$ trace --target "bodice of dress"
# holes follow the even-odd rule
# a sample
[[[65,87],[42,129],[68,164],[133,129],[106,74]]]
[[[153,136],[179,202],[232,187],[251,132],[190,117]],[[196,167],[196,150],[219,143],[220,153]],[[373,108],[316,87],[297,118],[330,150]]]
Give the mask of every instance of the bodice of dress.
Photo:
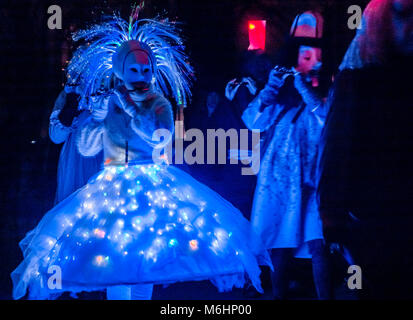
[[[80,153],[85,156],[93,156],[103,148],[104,154],[105,164],[122,164],[126,162],[146,160],[152,160],[152,155],[154,148],[163,148],[169,143],[174,129],[173,122],[173,114],[171,105],[164,97],[158,94],[154,94],[144,101],[134,101],[134,109],[133,116],[131,116],[123,110],[115,96],[111,97],[108,104],[108,111],[107,115],[103,121],[97,121],[91,118],[78,135],[77,140],[78,148]],[[157,129],[164,129],[162,134],[158,137],[157,133]]]

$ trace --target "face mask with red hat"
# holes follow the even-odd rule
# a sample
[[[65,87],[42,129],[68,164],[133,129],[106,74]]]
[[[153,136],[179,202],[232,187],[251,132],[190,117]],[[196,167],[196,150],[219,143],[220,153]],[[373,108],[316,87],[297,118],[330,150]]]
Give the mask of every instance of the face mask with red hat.
[[[311,80],[313,86],[318,87],[318,74],[322,65],[322,41],[324,20],[320,13],[313,11],[307,11],[296,16],[290,31],[290,41],[298,46],[298,53],[297,62],[295,66],[295,71],[307,76],[308,80]]]

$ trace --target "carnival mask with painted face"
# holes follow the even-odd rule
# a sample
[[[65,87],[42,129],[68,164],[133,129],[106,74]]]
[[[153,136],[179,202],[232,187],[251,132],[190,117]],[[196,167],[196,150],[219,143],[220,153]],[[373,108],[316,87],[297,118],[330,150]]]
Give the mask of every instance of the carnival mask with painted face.
[[[128,41],[119,48],[114,58],[114,68],[116,76],[123,81],[126,88],[133,96],[143,99],[153,92],[154,78],[154,58],[152,53],[148,47],[137,41]]]
[[[320,69],[321,65],[321,49],[319,48],[310,47],[306,46],[300,46],[299,51],[298,60],[296,68],[297,71],[304,74],[307,74],[312,71]]]
[[[310,82],[311,80],[313,86],[318,86],[318,75],[322,65],[321,59],[322,54],[321,43],[323,32],[324,19],[320,13],[313,11],[307,11],[296,16],[290,31],[290,36],[294,39],[296,43],[301,44],[299,47],[297,63],[295,69],[302,74],[306,76],[306,81]],[[319,46],[315,45],[318,43]]]

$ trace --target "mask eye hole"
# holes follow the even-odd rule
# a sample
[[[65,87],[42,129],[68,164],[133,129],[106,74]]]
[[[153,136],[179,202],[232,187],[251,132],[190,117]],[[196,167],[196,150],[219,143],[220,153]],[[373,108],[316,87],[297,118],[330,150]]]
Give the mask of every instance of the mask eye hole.
[[[137,69],[135,67],[131,67],[130,70],[135,73],[137,72]]]
[[[150,71],[149,68],[144,68],[143,72],[146,73],[148,73]]]

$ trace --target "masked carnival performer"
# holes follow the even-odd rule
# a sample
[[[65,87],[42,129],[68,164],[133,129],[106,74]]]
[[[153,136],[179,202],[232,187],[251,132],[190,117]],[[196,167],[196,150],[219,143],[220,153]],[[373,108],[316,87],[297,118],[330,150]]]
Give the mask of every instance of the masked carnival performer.
[[[323,17],[318,12],[306,12],[296,17],[291,32],[291,42],[296,48],[294,65],[285,67],[277,67],[272,70],[266,85],[243,113],[243,119],[250,130],[256,129],[266,133],[261,166],[256,187],[251,218],[251,223],[264,242],[265,248],[271,251],[272,261],[276,271],[272,273],[273,290],[275,299],[285,299],[287,294],[288,279],[286,275],[289,261],[294,257],[312,258],[314,280],[319,298],[330,298],[330,287],[328,278],[327,261],[321,222],[315,196],[315,172],[319,140],[325,117],[324,103],[316,89],[319,84],[316,74],[321,64],[321,40],[323,24]]]
[[[86,184],[89,178],[99,171],[103,162],[103,153],[99,152],[95,157],[83,157],[78,150],[75,137],[83,125],[90,115],[89,110],[80,107],[79,103],[80,97],[78,93],[80,90],[78,86],[66,85],[58,97],[50,117],[49,130],[50,139],[56,144],[63,144],[60,154],[59,159],[57,177],[57,189],[55,199],[55,204],[61,201],[78,189]]]
[[[354,264],[362,267],[362,290],[357,290],[361,299],[411,299],[413,282],[413,235],[411,231],[413,226],[413,169],[412,165],[413,145],[413,131],[412,86],[409,77],[413,72],[413,0],[374,0],[369,2],[363,14],[361,26],[349,47],[341,65],[329,98],[328,106],[329,112],[321,140],[318,173],[318,196],[326,239],[336,242],[346,248]]]
[[[154,161],[152,155],[169,143],[174,129],[171,104],[164,96],[173,96],[177,101],[190,98],[190,80],[188,76],[192,71],[187,62],[177,24],[167,20],[137,19],[135,14],[128,22],[116,17],[75,34],[75,40],[83,40],[87,43],[78,49],[69,67],[82,70],[79,74],[87,81],[82,97],[90,97],[94,104],[93,114],[77,137],[79,152],[85,156],[94,156],[104,149],[104,169],[90,179],[87,185],[75,192],[46,214],[35,229],[28,234],[20,243],[25,259],[12,274],[14,287],[13,296],[16,300],[28,294],[31,299],[57,298],[64,291],[75,292],[107,289],[108,299],[151,299],[153,284],[168,284],[181,281],[210,280],[221,292],[243,286],[247,276],[261,292],[259,263],[271,265],[270,259],[251,230],[249,223],[236,208],[213,191],[174,166]],[[56,267],[61,275],[61,286],[48,286],[50,267]],[[115,89],[96,94],[103,83],[113,78],[118,83]],[[169,133],[169,137],[161,141],[157,128]]]

